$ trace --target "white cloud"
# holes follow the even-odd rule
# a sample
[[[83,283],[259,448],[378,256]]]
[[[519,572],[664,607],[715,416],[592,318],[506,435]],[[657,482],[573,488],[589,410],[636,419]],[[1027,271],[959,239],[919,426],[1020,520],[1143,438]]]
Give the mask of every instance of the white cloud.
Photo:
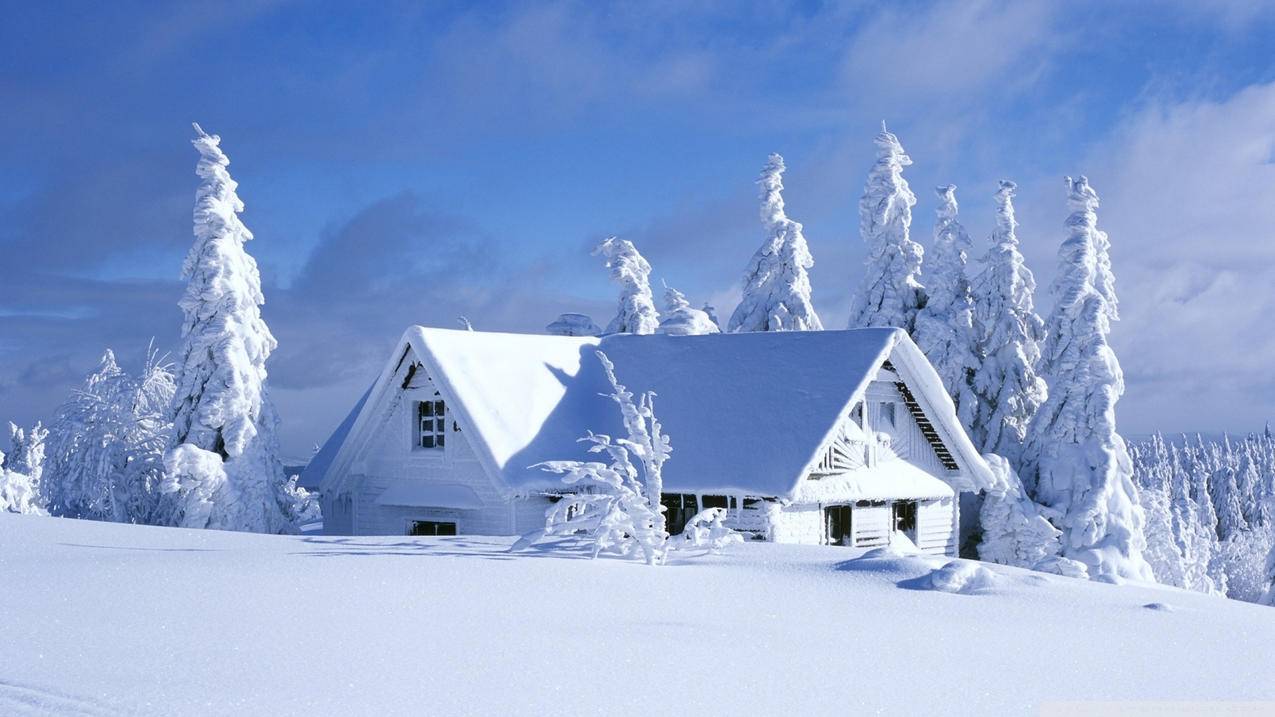
[[[1275,355],[1275,221],[1275,85],[1253,85],[1225,99],[1153,103],[1130,115],[1089,157],[1090,175],[1103,200],[1099,224],[1111,235],[1124,317],[1112,334],[1130,385],[1121,413],[1139,430],[1208,428],[1254,430],[1275,413],[1275,386],[1270,357]]]

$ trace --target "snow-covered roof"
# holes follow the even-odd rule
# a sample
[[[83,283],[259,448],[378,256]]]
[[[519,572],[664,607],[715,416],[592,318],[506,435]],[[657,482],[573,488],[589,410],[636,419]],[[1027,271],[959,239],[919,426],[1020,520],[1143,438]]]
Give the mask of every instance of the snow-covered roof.
[[[865,467],[845,473],[803,482],[792,497],[796,502],[821,502],[829,500],[863,500],[922,499],[952,497],[956,494],[952,487],[923,470],[903,460],[890,460],[869,468]]]
[[[953,407],[933,370],[903,331],[885,328],[806,332],[767,332],[681,336],[620,334],[601,337],[572,337],[463,331],[417,327],[408,328],[372,394],[389,388],[409,347],[439,389],[483,464],[514,493],[561,487],[557,477],[530,466],[543,461],[588,458],[578,440],[587,430],[623,436],[618,407],[604,395],[610,388],[595,352],[602,349],[614,363],[618,380],[634,392],[656,391],[655,411],[674,450],[663,471],[666,492],[727,492],[779,497],[790,495],[821,452],[823,446],[887,358],[899,369],[956,455],[971,490],[989,479],[986,467],[957,425]],[[367,418],[361,415],[351,431]]]

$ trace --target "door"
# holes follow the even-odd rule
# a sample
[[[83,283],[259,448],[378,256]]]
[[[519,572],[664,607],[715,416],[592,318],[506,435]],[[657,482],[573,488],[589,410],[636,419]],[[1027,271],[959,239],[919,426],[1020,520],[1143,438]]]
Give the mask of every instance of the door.
[[[825,515],[826,537],[827,544],[851,547],[854,543],[851,506],[845,505],[831,506],[825,508]]]

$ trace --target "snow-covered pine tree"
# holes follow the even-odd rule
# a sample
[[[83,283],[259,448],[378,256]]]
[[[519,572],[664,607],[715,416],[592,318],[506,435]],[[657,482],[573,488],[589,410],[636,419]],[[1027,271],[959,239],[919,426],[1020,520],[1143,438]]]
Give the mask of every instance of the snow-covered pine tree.
[[[966,425],[970,430],[972,440],[982,451],[1005,456],[1020,475],[1025,475],[1021,452],[1027,429],[1047,394],[1046,382],[1039,376],[1040,344],[1044,337],[1044,325],[1034,308],[1035,279],[1019,250],[1013,202],[1016,184],[1002,179],[994,196],[996,205],[996,228],[991,237],[991,246],[982,260],[982,268],[971,284],[980,361],[973,378],[977,412]]]
[[[1212,575],[1216,561],[1217,543],[1213,525],[1204,523],[1212,505],[1205,512],[1193,496],[1195,489],[1190,475],[1184,465],[1178,449],[1175,445],[1169,447],[1171,508],[1176,538],[1182,555],[1183,577],[1183,588],[1213,594],[1220,594],[1221,590]],[[1207,504],[1207,491],[1204,499]]]
[[[163,456],[172,430],[168,415],[175,387],[168,367],[159,362],[154,350],[149,351],[141,376],[135,379],[120,369],[108,348],[95,371],[86,378],[85,385],[60,406],[51,427],[43,486],[48,506],[55,515],[116,522],[153,523],[162,520],[160,487],[163,481]]]
[[[594,558],[602,551],[613,551],[625,557],[640,553],[649,565],[663,564],[668,547],[668,533],[660,500],[662,493],[662,466],[672,453],[670,443],[654,413],[653,393],[647,392],[635,403],[633,393],[617,380],[613,364],[603,351],[597,354],[612,388],[609,396],[619,407],[628,438],[614,440],[609,436],[590,432],[580,441],[591,444],[588,450],[592,454],[606,453],[612,460],[609,464],[593,461],[550,461],[533,466],[562,476],[563,483],[576,489],[546,510],[545,530],[522,538],[518,545],[526,545],[544,536],[574,536],[582,534],[593,547]]]
[[[969,281],[966,275],[967,253],[972,245],[968,235],[958,219],[958,208],[954,184],[936,188],[939,200],[934,235],[934,246],[926,265],[928,299],[925,307],[917,314],[913,338],[933,365],[955,403],[958,417],[964,426],[972,426],[977,414],[977,399],[973,386],[974,375],[979,365],[977,336],[974,321],[974,305]]]
[[[608,325],[605,333],[610,334],[620,333],[651,334],[658,328],[659,316],[655,306],[650,285],[651,266],[639,253],[633,243],[613,236],[599,243],[592,253],[604,257],[606,267],[610,269],[612,279],[621,285],[617,314]]]
[[[1229,436],[1224,436],[1221,444],[1211,442],[1207,449],[1209,469],[1208,481],[1209,489],[1217,515],[1217,535],[1219,540],[1225,542],[1240,532],[1247,531],[1249,527],[1243,515],[1244,511],[1243,503],[1249,496],[1242,495],[1237,482],[1238,463]]]
[[[11,422],[9,424],[11,450],[3,461],[3,467],[29,476],[33,483],[38,487],[41,481],[44,467],[48,430],[38,421],[30,430],[26,430]]]
[[[693,308],[682,293],[671,287],[665,285],[665,309],[656,333],[675,335],[695,335],[720,333],[720,330],[704,311]]]
[[[7,454],[0,450],[0,512],[7,512],[32,515],[47,515],[41,496],[40,486],[44,460],[44,441],[48,433],[39,422],[28,432],[10,422],[10,450]]]
[[[814,262],[803,234],[803,225],[787,217],[782,194],[782,175],[786,169],[783,159],[779,154],[771,154],[758,179],[761,217],[766,239],[750,260],[744,279],[741,301],[731,316],[728,326],[730,332],[803,330],[822,330],[822,324],[813,307],[808,272]]]
[[[995,454],[985,454],[984,458],[996,479],[996,485],[988,490],[979,512],[982,535],[978,547],[978,555],[981,560],[1019,567],[1056,572],[1051,565],[1058,562],[1060,532],[1040,513],[1038,508],[1027,496],[1019,478],[1005,458]]]
[[[1129,449],[1134,468],[1134,478],[1138,488],[1139,498],[1147,518],[1144,532],[1148,543],[1144,555],[1158,583],[1185,588],[1185,572],[1182,548],[1179,541],[1179,532],[1175,526],[1170,484],[1171,473],[1169,469],[1167,449],[1160,435],[1156,434],[1145,444],[1130,444]]]
[[[1266,560],[1266,591],[1261,600],[1261,604],[1275,607],[1275,544],[1273,544]]]
[[[277,345],[259,310],[264,301],[258,267],[243,245],[254,237],[237,215],[245,208],[236,193],[237,184],[227,171],[229,160],[219,146],[220,138],[194,126],[198,136],[192,141],[201,156],[196,171],[202,182],[195,197],[194,232],[196,239],[184,263],[182,275],[189,282],[179,304],[183,311],[182,343],[177,355],[172,449],[164,461],[169,471],[165,490],[174,494],[176,509],[173,522],[183,526],[274,533],[293,532],[291,497],[277,451],[277,416],[267,393],[265,361]]]
[[[1034,468],[1035,500],[1060,513],[1059,526],[1064,532],[1063,555],[1086,564],[1093,579],[1154,579],[1151,570],[1143,556],[1145,516],[1139,504],[1126,445],[1116,429],[1115,406],[1125,388],[1120,364],[1107,342],[1111,314],[1103,293],[1094,287],[1097,276],[1095,243],[1098,197],[1083,176],[1077,180],[1066,178],[1071,212],[1066,224],[1069,233],[1059,249],[1059,270],[1051,289],[1056,303],[1047,322],[1044,365],[1051,394],[1031,424],[1027,449]]]
[[[881,132],[874,138],[878,156],[870,172],[859,204],[860,234],[868,250],[865,274],[852,300],[849,327],[899,327],[912,332],[918,311],[925,306],[926,292],[920,281],[924,248],[910,239],[911,210],[917,201],[903,176],[903,168],[912,164],[895,135],[889,132],[883,122]]]

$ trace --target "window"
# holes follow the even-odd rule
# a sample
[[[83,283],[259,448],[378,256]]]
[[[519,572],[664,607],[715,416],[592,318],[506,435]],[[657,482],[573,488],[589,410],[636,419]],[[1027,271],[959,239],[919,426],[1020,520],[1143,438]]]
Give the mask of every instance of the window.
[[[455,522],[425,521],[412,521],[409,527],[408,535],[415,536],[453,536],[457,535],[457,527]]]
[[[884,402],[880,404],[881,413],[882,427],[896,428],[896,404],[892,402]]]
[[[701,509],[713,508],[736,509],[737,505],[737,500],[735,496],[715,495],[704,495],[701,499]]]
[[[440,399],[435,400],[421,401],[417,403],[416,445],[421,448],[432,449],[444,449],[447,423],[444,401]]]
[[[698,511],[697,497],[693,494],[670,494],[666,493],[661,495],[661,503],[666,509],[666,530],[671,535],[677,535],[683,532],[686,524]]]
[[[906,534],[914,540],[916,539],[917,519],[917,501],[895,501],[892,509],[894,526],[895,530]]]
[[[850,416],[852,420],[860,429],[864,428],[864,421],[863,414],[864,404],[861,401],[852,408]]]

